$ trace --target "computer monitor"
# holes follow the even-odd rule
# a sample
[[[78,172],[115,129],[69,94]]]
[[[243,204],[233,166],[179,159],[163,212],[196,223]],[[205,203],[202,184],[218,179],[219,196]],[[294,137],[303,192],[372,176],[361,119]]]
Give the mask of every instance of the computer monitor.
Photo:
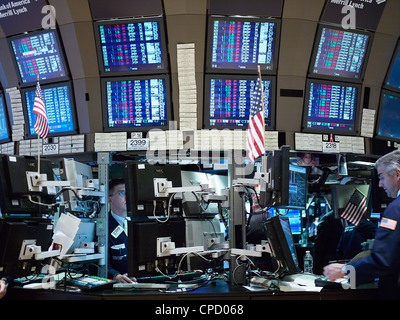
[[[94,22],[94,27],[100,73],[103,77],[104,76],[143,74],[160,73],[167,73],[169,69],[166,32],[164,26],[164,17],[149,17],[147,18],[136,18],[120,20],[116,20],[98,21]]]
[[[272,208],[271,207],[268,211],[268,212],[270,216],[284,216],[288,218],[290,223],[291,231],[293,235],[300,235],[302,232],[302,218],[303,210],[297,209]]]
[[[385,80],[384,84],[384,88],[397,91],[398,92],[400,92],[400,39],[397,44],[396,49],[392,58],[391,63],[388,69]]]
[[[185,221],[182,219],[169,219],[167,223],[162,223],[152,220],[133,220],[128,222],[128,275],[133,276],[137,278],[142,277],[153,276],[165,274],[170,276],[175,274],[178,269],[178,265],[182,257],[174,255],[165,257],[157,257],[157,238],[164,237],[170,237],[176,248],[185,247]],[[186,261],[183,260],[181,270],[186,269]],[[161,272],[157,271],[157,267]]]
[[[7,218],[5,219],[0,219],[0,246],[0,266],[1,274],[7,276],[19,277],[26,276],[40,272],[40,267],[43,261],[29,260],[19,260],[22,245],[24,240],[35,240],[37,246],[41,246],[41,251],[47,251],[51,243],[51,239],[53,231],[51,220],[45,219],[19,219]]]
[[[129,161],[125,161],[124,176],[126,186],[127,204],[127,208],[128,216],[161,216],[182,215],[182,201],[170,197],[174,196],[171,194],[166,197],[156,197],[154,190],[154,178],[164,178],[172,182],[172,187],[181,187],[182,185],[180,164],[152,164],[127,160]],[[168,205],[171,199],[171,206]]]
[[[35,84],[38,78],[42,84],[57,81],[64,81],[69,79],[69,74],[68,67],[57,29],[50,29],[52,28],[31,32],[8,38],[9,43],[16,67],[18,71],[17,73],[21,86],[30,86]]]
[[[168,75],[154,75],[150,76],[107,78],[101,79],[103,122],[103,127],[105,132],[118,131],[145,131],[156,128],[161,129],[168,129],[169,121],[172,120],[170,80]]]
[[[0,143],[3,143],[8,142],[11,140],[11,136],[9,119],[6,102],[5,99],[4,93],[0,88]]]
[[[254,103],[255,96],[253,93],[258,82],[256,76],[242,75],[205,75],[204,92],[204,108],[203,112],[204,120],[204,128],[212,129],[213,128],[221,129],[225,128],[236,129],[248,129],[248,124],[251,104]],[[262,78],[265,118],[265,130],[275,130],[275,121],[276,81],[275,77],[270,77],[266,76]]]
[[[400,142],[400,125],[399,127],[400,119],[400,93],[393,92],[386,90],[382,90],[380,100],[380,102],[376,124],[376,131],[375,137],[379,139],[388,140],[398,142]]]
[[[277,261],[279,267],[278,274],[281,276],[298,273],[299,270],[298,265],[298,260],[288,217],[276,216],[268,219],[265,223],[265,228],[267,237],[272,253],[273,258]]]
[[[349,84],[341,82],[335,82],[323,80],[308,79],[306,85],[306,92],[304,102],[302,128],[302,132],[319,133],[328,133],[344,135],[355,135],[358,131],[358,120],[360,112],[361,90],[361,86],[356,84]]]
[[[274,150],[268,153],[267,158],[267,171],[270,175],[270,181],[267,185],[266,192],[271,195],[260,194],[261,207],[272,206],[277,208],[296,209],[305,209],[306,205],[307,191],[307,168],[301,166],[295,165],[290,162],[290,151],[288,146],[282,146],[280,150]]]
[[[29,189],[26,172],[37,172],[38,168],[37,158],[28,156],[20,156],[0,155],[0,204],[2,215],[16,215],[39,216],[52,213],[54,209],[45,205],[39,205],[29,200],[28,196],[31,196],[33,201],[45,204],[52,204],[56,201],[54,200],[55,190],[51,190],[47,187],[43,187],[42,191],[33,191]],[[40,161],[40,173],[46,173],[48,181],[54,181],[54,176],[51,162],[42,158]]]
[[[357,82],[361,83],[364,75],[366,63],[372,42],[373,33],[353,29],[345,30],[338,26],[319,24],[309,67],[309,76],[312,77]]]
[[[70,135],[78,132],[78,124],[76,116],[75,103],[72,85],[72,82],[61,82],[41,86],[43,100],[45,105],[49,127],[49,137],[66,135]],[[34,127],[36,116],[33,112],[34,102],[36,94],[36,87],[22,88],[21,93],[25,116],[26,130],[25,134],[27,138],[37,137]]]
[[[208,32],[206,54],[206,73],[239,73],[256,74],[259,66],[262,74],[276,74],[279,51],[280,27],[280,20],[276,19],[256,17],[236,17],[208,16]]]

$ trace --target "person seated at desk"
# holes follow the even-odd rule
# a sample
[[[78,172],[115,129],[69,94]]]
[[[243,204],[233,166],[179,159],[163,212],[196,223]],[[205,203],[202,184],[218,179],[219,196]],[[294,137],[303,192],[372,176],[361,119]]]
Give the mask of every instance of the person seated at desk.
[[[324,275],[331,281],[345,276],[350,265],[350,272],[353,272],[353,277],[349,274],[350,280],[355,280],[355,285],[372,282],[379,277],[378,287],[380,299],[400,299],[400,213],[400,151],[396,150],[379,158],[376,162],[375,166],[378,173],[379,181],[379,186],[383,187],[388,196],[395,199],[388,205],[383,214],[378,228],[370,254],[360,259],[350,262],[346,265],[338,263],[330,264],[324,267]]]
[[[125,183],[123,179],[114,179],[109,182],[109,195],[108,200],[110,205],[110,209],[108,223],[109,230],[108,241],[108,277],[121,283],[129,283],[134,281],[137,279],[127,276],[128,264],[127,255],[128,251],[127,244],[128,246],[127,227],[127,211],[125,189]]]

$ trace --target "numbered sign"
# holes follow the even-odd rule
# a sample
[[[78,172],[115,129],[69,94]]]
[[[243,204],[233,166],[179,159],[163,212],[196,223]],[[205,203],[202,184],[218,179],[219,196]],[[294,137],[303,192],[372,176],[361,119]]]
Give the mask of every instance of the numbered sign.
[[[340,144],[339,137],[332,134],[329,135],[325,134],[322,137],[322,151],[326,153],[340,153]]]
[[[53,143],[49,144],[44,144],[42,147],[42,154],[45,155],[51,155],[58,154],[59,152],[59,147],[58,143]]]
[[[149,150],[149,138],[130,138],[132,139],[127,139],[127,150]]]

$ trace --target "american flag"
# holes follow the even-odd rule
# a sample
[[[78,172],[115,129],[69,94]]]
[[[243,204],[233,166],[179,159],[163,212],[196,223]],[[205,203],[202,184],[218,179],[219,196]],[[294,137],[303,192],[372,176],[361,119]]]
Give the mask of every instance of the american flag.
[[[261,81],[260,76],[257,80],[256,85],[253,92],[253,97],[252,102],[250,108],[250,112],[248,129],[247,134],[247,140],[246,145],[248,158],[253,161],[259,156],[265,153],[264,133],[265,131],[263,106],[263,102],[261,96]]]
[[[342,218],[353,224],[357,226],[359,225],[367,210],[366,199],[367,199],[357,188],[352,195],[349,201],[344,209],[340,215]]]
[[[40,86],[39,81],[37,81],[36,92],[33,109],[33,114],[34,112],[37,116],[34,125],[34,129],[35,131],[40,137],[47,138],[47,137],[49,133],[49,124],[48,122],[46,110],[44,102],[42,98],[42,94]]]

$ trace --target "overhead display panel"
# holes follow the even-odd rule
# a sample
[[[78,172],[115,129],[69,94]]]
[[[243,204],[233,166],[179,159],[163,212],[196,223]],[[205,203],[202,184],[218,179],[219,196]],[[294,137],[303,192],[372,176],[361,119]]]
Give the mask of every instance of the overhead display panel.
[[[385,81],[384,87],[391,90],[396,90],[394,91],[400,92],[400,41],[399,39],[396,50],[392,59]]]
[[[0,89],[0,143],[2,143],[10,141],[10,130],[9,121],[6,103],[5,102],[4,92]]]
[[[125,75],[133,74],[164,73],[168,72],[168,63],[166,38],[163,18],[146,18],[144,19],[114,20],[98,22],[94,23],[99,65],[101,75],[106,75],[108,76],[126,74]]]
[[[339,79],[355,82],[360,82],[362,81],[369,52],[372,41],[372,34],[366,32],[353,30],[344,30],[338,27],[324,25],[320,25],[317,34],[309,70],[309,75],[313,77]]]
[[[219,73],[244,73],[255,74],[260,66],[260,71],[265,74],[276,74],[279,48],[280,20],[256,18],[218,17],[209,17],[206,62],[206,72]]]
[[[400,125],[399,127],[400,119],[400,93],[391,92],[386,90],[382,90],[376,127],[376,137],[381,139],[393,141],[400,142]]]
[[[38,79],[43,83],[58,81],[63,81],[69,79],[68,67],[66,61],[59,37],[56,29],[48,29],[20,35],[8,39],[17,69],[21,86],[29,86],[35,84]]]

